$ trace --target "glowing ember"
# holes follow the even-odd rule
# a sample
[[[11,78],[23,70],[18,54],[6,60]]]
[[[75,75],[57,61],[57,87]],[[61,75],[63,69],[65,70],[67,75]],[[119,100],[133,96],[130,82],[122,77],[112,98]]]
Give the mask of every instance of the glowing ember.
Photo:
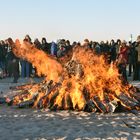
[[[32,63],[34,67],[36,67],[38,75],[43,75],[48,77],[41,83],[37,84],[18,87],[18,89],[22,89],[21,93],[15,96],[10,102],[12,104],[17,105],[21,107],[31,106],[39,108],[62,109],[87,110],[92,111],[96,111],[96,107],[100,111],[105,113],[108,112],[114,112],[119,103],[123,108],[128,110],[139,109],[140,103],[138,98],[135,94],[137,89],[130,85],[125,85],[122,83],[122,79],[118,72],[118,70],[116,66],[112,64],[110,65],[106,63],[103,56],[97,56],[88,48],[83,46],[76,47],[73,51],[73,55],[71,59],[67,62],[63,68],[61,64],[46,54],[42,51],[37,49],[32,45],[27,42],[23,42],[22,44],[17,40],[15,44],[11,39],[9,44],[12,44],[14,53],[19,57],[25,58],[27,60]]]

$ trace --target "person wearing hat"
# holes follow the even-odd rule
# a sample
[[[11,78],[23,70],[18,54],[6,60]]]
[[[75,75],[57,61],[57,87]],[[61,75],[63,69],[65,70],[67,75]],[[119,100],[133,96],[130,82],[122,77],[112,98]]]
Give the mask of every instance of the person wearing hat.
[[[136,47],[136,52],[137,52],[135,56],[136,58],[136,63],[134,73],[133,80],[140,80],[140,34],[137,38],[137,40],[136,44],[137,42]]]

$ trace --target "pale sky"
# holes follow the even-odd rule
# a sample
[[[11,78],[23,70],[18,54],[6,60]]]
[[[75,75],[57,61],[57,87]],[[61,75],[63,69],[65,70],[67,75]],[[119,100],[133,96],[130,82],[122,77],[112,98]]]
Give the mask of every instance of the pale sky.
[[[15,38],[23,39],[26,34],[30,35],[32,39],[46,37],[48,41],[56,40],[60,38],[64,38],[73,41],[81,41],[88,37],[91,40],[96,41],[116,39],[121,38],[119,39],[125,40],[123,39],[129,40],[130,34],[133,34],[134,39],[136,39],[136,36],[140,34],[140,0],[0,0],[0,18],[1,16],[0,25],[0,39],[5,39],[11,36],[14,40]]]

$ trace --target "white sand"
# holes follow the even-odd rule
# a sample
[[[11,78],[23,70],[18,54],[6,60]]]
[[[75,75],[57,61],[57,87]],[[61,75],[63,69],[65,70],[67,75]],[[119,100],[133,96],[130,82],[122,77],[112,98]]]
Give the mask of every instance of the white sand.
[[[52,112],[48,110],[23,109],[18,109],[14,107],[9,107],[5,105],[0,105],[0,140],[33,140],[58,139],[71,140],[75,139],[78,140],[85,139],[83,140],[93,139],[98,140],[102,139],[115,140],[113,139],[120,140],[118,139],[125,140],[140,139],[140,113],[136,116],[131,113],[121,113],[107,114],[93,113],[65,111]],[[8,92],[9,84],[2,81],[0,84],[0,91],[2,90]],[[124,121],[131,126],[135,126],[136,129],[129,128],[122,122]]]

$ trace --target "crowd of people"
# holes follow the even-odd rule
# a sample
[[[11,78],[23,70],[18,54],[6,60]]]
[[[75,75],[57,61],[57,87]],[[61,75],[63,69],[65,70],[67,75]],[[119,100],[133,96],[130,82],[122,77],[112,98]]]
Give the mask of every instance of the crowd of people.
[[[107,63],[112,64],[110,63],[116,64],[118,68],[120,73],[124,79],[126,81],[127,81],[127,77],[129,76],[133,76],[133,80],[140,80],[140,36],[138,36],[136,41],[132,42],[133,41],[125,42],[127,41],[122,41],[119,39],[116,41],[113,40],[104,42],[104,41],[99,42],[91,41],[87,40],[89,39],[85,39],[83,45],[79,42],[74,42],[71,44],[69,40],[61,39],[57,41],[53,41],[49,44],[46,40],[46,38],[42,38],[42,40],[36,39],[33,42],[29,35],[25,35],[24,41],[26,41],[32,44],[37,48],[43,51],[48,54],[59,58],[64,56],[70,51],[77,45],[81,46],[82,45],[88,47],[96,53],[94,54],[100,55],[104,55],[107,62]],[[14,79],[13,82],[16,83],[19,77],[25,78],[26,77],[28,78],[33,75],[34,71],[34,70],[32,66],[29,62],[24,59],[20,58],[17,58],[12,51],[12,48],[9,43],[8,40],[1,40],[0,43],[0,77],[3,78],[8,77],[12,77],[13,75]],[[128,66],[128,75],[127,74],[126,69]]]

